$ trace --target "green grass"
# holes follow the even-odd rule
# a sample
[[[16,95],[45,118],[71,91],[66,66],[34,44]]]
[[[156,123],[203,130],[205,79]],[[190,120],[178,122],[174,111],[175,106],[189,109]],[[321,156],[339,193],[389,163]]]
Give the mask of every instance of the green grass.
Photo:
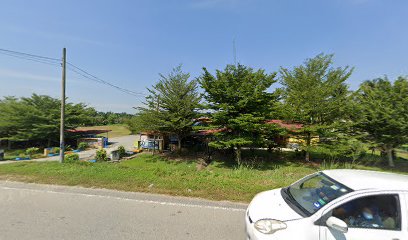
[[[108,138],[114,137],[118,137],[123,136],[130,135],[131,132],[130,131],[125,124],[116,124],[114,125],[97,126],[87,127],[81,127],[77,129],[84,129],[95,130],[93,129],[102,130],[110,130],[112,131],[108,133]],[[106,137],[106,133],[102,134],[99,135],[104,136]]]
[[[14,160],[19,157],[28,157],[28,155],[26,153],[26,149],[15,149],[11,150],[5,150],[5,153],[4,160]],[[33,159],[38,158],[42,158],[43,156],[44,155],[40,153],[42,151],[40,151],[32,156]]]
[[[214,162],[199,172],[194,161],[186,161],[168,160],[156,155],[146,154],[140,154],[137,158],[117,164],[105,163],[85,164],[60,164],[56,162],[25,162],[0,165],[0,179],[51,184],[106,188],[127,191],[137,191],[193,197],[197,197],[215,200],[225,200],[245,202],[249,202],[255,194],[265,190],[286,186],[306,175],[321,169],[321,165],[306,165],[301,163],[280,161],[270,163],[267,169],[259,170],[246,167],[237,168],[228,166],[221,162]],[[323,168],[333,168],[352,167],[342,165],[325,163]],[[354,167],[375,170],[382,170],[379,168],[371,168],[360,166],[352,166]]]

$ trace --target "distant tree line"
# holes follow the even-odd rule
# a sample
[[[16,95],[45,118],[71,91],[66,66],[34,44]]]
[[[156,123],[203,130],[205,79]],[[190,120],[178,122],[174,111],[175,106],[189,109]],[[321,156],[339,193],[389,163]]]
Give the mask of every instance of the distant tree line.
[[[100,125],[106,125],[121,124],[125,124],[129,119],[133,117],[133,114],[131,114],[124,112],[120,113],[110,112],[112,111],[104,112],[99,111],[97,112],[96,112],[94,117],[93,120],[93,125],[97,126]]]
[[[211,119],[211,128],[223,130],[217,131],[209,145],[217,149],[230,149],[234,151],[236,163],[241,164],[241,148],[246,147],[256,147],[269,148],[275,145],[274,138],[289,131],[273,124],[267,124],[267,119],[279,119],[304,126],[295,133],[304,143],[302,148],[306,162],[311,160],[310,153],[313,148],[318,147],[355,159],[360,154],[366,151],[367,146],[379,149],[386,155],[390,166],[394,166],[392,150],[408,142],[408,81],[406,77],[399,77],[394,82],[385,77],[364,81],[356,91],[351,91],[346,83],[353,71],[349,66],[333,68],[333,55],[321,54],[313,58],[308,59],[301,65],[291,68],[281,67],[278,72],[267,73],[262,69],[254,69],[240,64],[227,66],[222,70],[216,70],[214,74],[203,68],[203,73],[197,79],[190,79],[190,75],[182,71],[181,66],[177,67],[168,75],[162,75],[157,83],[148,89],[150,94],[146,98],[146,105],[140,109],[128,124],[134,132],[149,131],[175,135],[181,140],[193,131],[193,118],[206,116]],[[319,136],[319,141],[313,145],[312,138]]]
[[[5,97],[0,100],[0,140],[7,140],[16,142],[27,141],[35,142],[45,146],[55,146],[59,141],[60,117],[60,100],[49,96],[33,94],[31,97],[24,97],[20,98],[12,97]],[[81,103],[76,104],[68,102],[66,105],[65,129],[74,129],[78,127],[85,126],[116,124],[123,123],[132,116],[126,113],[98,112],[93,108]],[[67,132],[67,137],[76,137]]]

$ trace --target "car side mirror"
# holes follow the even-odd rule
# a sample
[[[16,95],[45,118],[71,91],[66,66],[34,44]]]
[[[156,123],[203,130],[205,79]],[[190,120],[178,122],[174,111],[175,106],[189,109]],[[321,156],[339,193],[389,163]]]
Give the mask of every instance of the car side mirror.
[[[334,229],[343,233],[347,233],[348,231],[348,227],[347,223],[340,219],[332,216],[327,219],[326,224],[328,227]]]

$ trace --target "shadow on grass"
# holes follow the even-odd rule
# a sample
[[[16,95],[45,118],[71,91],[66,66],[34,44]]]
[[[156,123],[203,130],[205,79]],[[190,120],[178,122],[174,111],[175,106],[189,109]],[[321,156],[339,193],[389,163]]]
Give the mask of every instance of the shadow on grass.
[[[388,171],[404,173],[408,173],[408,160],[401,158],[395,159],[396,167],[394,168],[388,167],[386,161],[375,156],[367,155],[362,159],[357,160],[353,163],[351,159],[344,158],[342,159],[334,159],[323,154],[312,154],[312,161],[308,162],[304,161],[304,157],[302,152],[288,152],[280,151],[254,150],[246,149],[242,151],[242,162],[239,166],[234,158],[234,153],[227,151],[217,151],[212,154],[212,161],[206,162],[208,156],[204,153],[191,152],[189,153],[173,153],[169,152],[152,154],[153,153],[143,153],[138,157],[143,157],[145,162],[164,162],[171,165],[186,164],[192,164],[194,163],[208,165],[215,165],[219,168],[230,169],[238,169],[243,168],[261,171],[265,171],[278,169],[282,167],[295,166],[301,166],[315,170],[320,169],[351,168],[378,169]]]

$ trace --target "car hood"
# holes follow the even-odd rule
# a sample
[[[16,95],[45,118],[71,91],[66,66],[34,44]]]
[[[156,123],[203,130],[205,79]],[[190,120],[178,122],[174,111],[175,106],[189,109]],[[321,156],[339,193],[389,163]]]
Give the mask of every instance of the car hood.
[[[303,217],[297,213],[286,203],[281,194],[281,188],[273,190],[262,192],[255,196],[251,202],[248,208],[248,212],[249,216],[253,222],[262,219],[273,219],[282,221],[286,221],[299,219]]]

